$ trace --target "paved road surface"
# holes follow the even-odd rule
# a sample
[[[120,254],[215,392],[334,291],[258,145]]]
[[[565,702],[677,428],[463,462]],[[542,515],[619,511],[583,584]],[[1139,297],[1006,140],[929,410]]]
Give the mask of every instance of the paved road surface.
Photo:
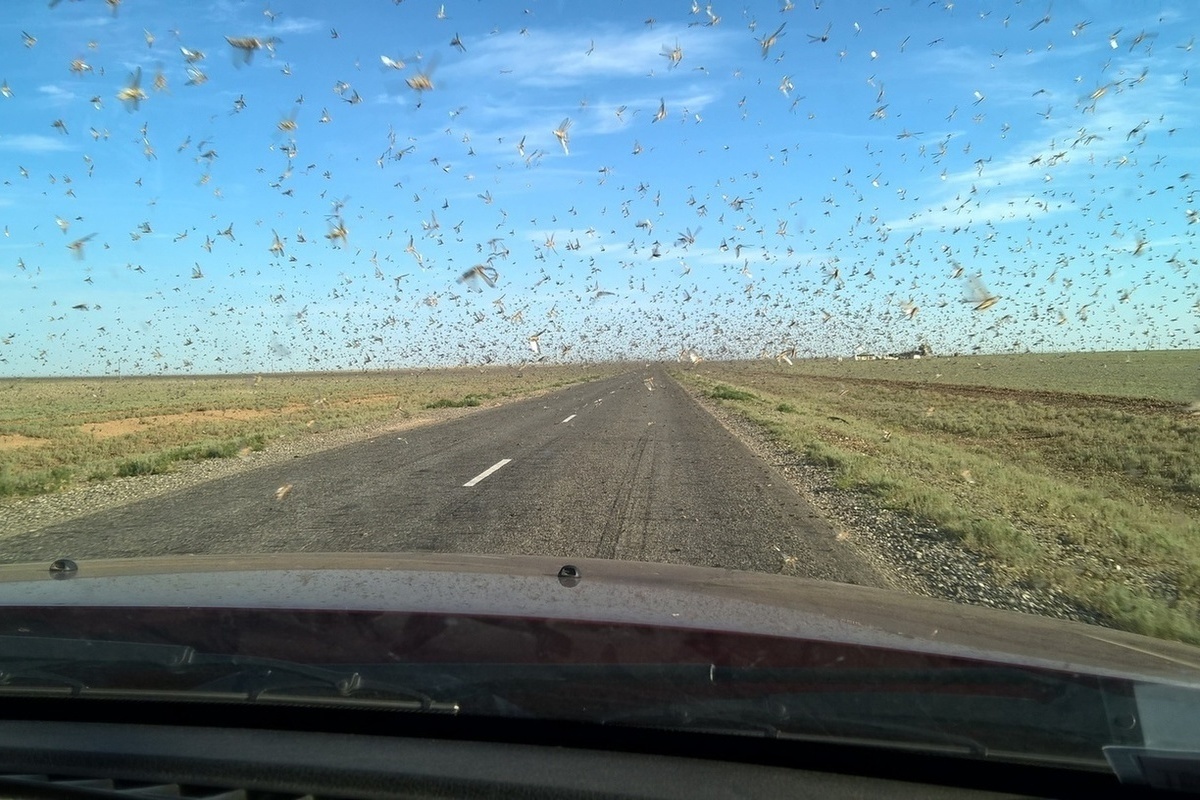
[[[646,560],[775,572],[782,566],[777,546],[798,560],[799,575],[882,587],[878,574],[848,544],[836,541],[832,531],[775,471],[748,450],[660,369],[632,372],[487,410],[442,424],[387,435],[243,473],[0,541],[0,561],[48,561],[65,554],[79,558],[173,554],[299,551],[423,551],[530,554]],[[285,499],[275,500],[276,490],[285,483],[294,486]]]

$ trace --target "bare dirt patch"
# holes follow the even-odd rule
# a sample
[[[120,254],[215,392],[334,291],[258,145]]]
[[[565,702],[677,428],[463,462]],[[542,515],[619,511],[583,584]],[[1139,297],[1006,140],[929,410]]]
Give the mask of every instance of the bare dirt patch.
[[[235,409],[209,410],[160,415],[149,415],[82,424],[78,429],[98,439],[106,439],[143,431],[149,428],[173,425],[185,425],[208,420],[221,420],[242,421],[283,414],[292,413],[307,409],[308,405],[294,404],[278,409]]]
[[[374,396],[355,398],[343,400],[328,404],[330,407],[343,408],[351,408],[369,406],[375,406],[398,403],[399,398],[395,395],[378,395]]]
[[[0,434],[0,450],[7,450],[25,447],[40,446],[48,441],[40,438],[24,436],[19,434]]]

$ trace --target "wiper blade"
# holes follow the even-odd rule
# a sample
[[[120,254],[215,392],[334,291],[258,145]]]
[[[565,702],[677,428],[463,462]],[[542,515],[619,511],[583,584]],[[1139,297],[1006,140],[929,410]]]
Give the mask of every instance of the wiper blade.
[[[227,656],[198,654],[193,663],[195,667],[234,667],[239,668],[198,687],[195,691],[234,692],[256,702],[289,702],[302,701],[308,704],[378,706],[382,703],[395,707],[397,696],[417,705],[417,710],[451,713],[458,713],[458,703],[440,702],[420,691],[404,685],[366,677],[356,671],[344,671],[268,658],[244,656]]]
[[[201,653],[188,646],[67,638],[0,636],[0,694],[207,701],[324,705],[458,714],[458,703],[440,701],[406,685],[364,677],[361,673],[254,656]],[[131,675],[139,682],[131,686]]]
[[[817,725],[797,725],[798,720],[785,720],[765,712],[751,713],[744,702],[722,701],[642,710],[611,715],[601,720],[601,724],[752,735],[757,734],[770,738],[790,738],[863,743],[884,741],[891,747],[899,742],[917,749],[950,748],[976,756],[987,756],[988,746],[973,738],[933,728],[879,721],[823,715]]]
[[[183,665],[191,662],[195,655],[194,649],[189,646],[86,639],[69,639],[51,637],[13,636],[0,636],[0,666],[15,661],[52,661],[133,662],[171,667]]]

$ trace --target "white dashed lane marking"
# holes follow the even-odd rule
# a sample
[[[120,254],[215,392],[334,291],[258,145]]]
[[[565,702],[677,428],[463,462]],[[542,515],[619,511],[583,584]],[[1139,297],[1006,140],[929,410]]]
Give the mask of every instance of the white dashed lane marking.
[[[501,468],[512,460],[507,458],[499,461],[470,480],[462,485],[465,487],[470,487],[474,486]]]
[[[560,423],[561,424],[565,423],[570,421],[576,417],[576,414],[571,414],[571,415],[562,420]]]

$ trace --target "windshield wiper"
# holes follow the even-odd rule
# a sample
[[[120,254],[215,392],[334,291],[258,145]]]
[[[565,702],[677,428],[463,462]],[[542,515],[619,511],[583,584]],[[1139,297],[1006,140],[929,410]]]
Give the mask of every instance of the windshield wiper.
[[[1099,748],[1106,744],[1141,743],[1139,730],[1125,731],[1109,724],[1113,704],[1124,710],[1127,704],[1121,684],[1073,676],[1062,677],[1000,665],[959,666],[939,669],[814,667],[738,667],[699,664],[553,665],[538,667],[490,664],[456,665],[444,675],[411,676],[413,670],[429,670],[429,665],[394,665],[391,676],[427,687],[435,686],[462,700],[466,709],[474,712],[477,698],[504,698],[528,717],[550,715],[605,725],[660,728],[807,741],[876,743],[925,751],[955,752],[980,757],[1030,758],[1041,761],[1085,763],[1091,768],[1105,769]]]
[[[920,749],[946,747],[980,757],[988,755],[988,746],[973,738],[928,727],[856,718],[822,715],[818,724],[796,725],[797,720],[778,719],[779,714],[753,713],[744,701],[710,701],[702,703],[654,708],[611,715],[601,720],[601,724],[618,725],[750,735],[757,734],[770,738],[787,738],[858,742],[883,741],[892,747],[898,743]]]
[[[263,657],[201,653],[188,646],[41,637],[0,636],[0,694],[204,701],[226,701],[355,707],[457,714],[458,703],[439,701],[407,685],[365,677],[357,671],[340,670]],[[130,677],[139,683],[131,686]]]
[[[189,646],[86,639],[0,635],[0,666],[16,661],[54,661],[133,662],[171,667],[189,663],[195,656],[195,650]]]

